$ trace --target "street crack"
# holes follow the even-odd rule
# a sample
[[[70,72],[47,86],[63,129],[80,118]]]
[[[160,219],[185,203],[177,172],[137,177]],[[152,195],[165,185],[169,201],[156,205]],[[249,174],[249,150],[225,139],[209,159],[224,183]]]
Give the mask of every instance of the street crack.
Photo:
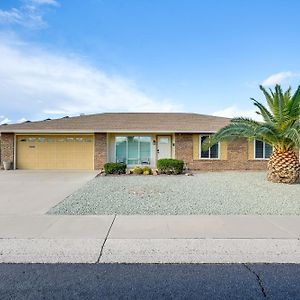
[[[250,268],[250,266],[245,263],[243,263],[243,266],[250,272],[255,275],[257,281],[264,298],[268,298],[264,287],[262,279],[260,278],[259,274],[257,274],[254,270]]]

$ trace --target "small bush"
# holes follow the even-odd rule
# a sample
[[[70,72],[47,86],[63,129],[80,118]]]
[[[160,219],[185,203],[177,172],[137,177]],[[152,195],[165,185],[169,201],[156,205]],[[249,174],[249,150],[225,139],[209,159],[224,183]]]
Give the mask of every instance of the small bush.
[[[150,167],[146,166],[144,167],[143,168],[143,174],[146,175],[152,175],[152,169]]]
[[[157,167],[159,174],[175,174],[175,175],[183,173],[184,163],[182,160],[172,159],[161,159],[157,161]]]
[[[106,163],[104,166],[104,170],[106,174],[125,174],[126,172],[126,164],[122,163]]]
[[[139,175],[143,174],[143,169],[140,167],[136,166],[133,170],[133,174]]]

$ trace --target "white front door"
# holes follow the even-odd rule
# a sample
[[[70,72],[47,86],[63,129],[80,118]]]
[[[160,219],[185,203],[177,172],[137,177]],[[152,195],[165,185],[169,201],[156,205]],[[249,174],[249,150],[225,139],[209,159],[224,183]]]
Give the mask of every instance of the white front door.
[[[167,158],[171,158],[172,157],[171,152],[171,136],[157,136],[157,159]]]

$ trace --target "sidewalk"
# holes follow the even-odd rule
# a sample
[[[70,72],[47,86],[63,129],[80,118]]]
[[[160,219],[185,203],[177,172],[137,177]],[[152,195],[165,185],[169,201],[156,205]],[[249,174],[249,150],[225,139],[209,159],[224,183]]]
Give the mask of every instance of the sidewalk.
[[[300,217],[296,216],[135,216],[63,216],[38,215],[1,215],[0,220],[0,262],[39,263],[128,263],[222,263],[248,262],[300,263]]]

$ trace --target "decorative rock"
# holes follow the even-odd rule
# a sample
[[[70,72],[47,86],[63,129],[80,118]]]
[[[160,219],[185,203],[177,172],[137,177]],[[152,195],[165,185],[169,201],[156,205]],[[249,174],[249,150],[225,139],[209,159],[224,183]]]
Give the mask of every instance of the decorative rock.
[[[128,215],[218,215],[300,215],[300,184],[286,185],[272,184],[265,179],[266,172],[227,172],[210,172],[194,173],[192,179],[185,176],[134,176],[102,175],[92,180],[50,210],[49,214],[92,215],[111,215],[115,214]]]

